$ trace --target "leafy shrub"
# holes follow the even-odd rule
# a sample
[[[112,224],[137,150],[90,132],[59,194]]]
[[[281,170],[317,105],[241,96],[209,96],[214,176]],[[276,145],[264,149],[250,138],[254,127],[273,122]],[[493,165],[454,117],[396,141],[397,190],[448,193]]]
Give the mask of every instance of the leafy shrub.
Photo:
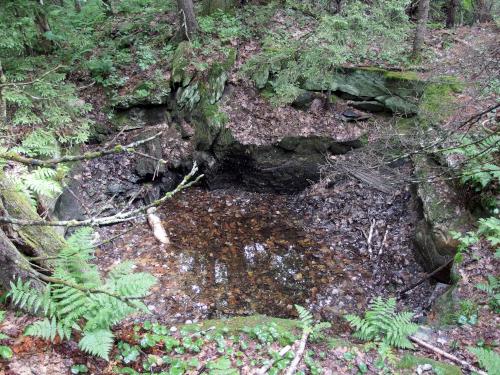
[[[58,255],[53,275],[43,290],[38,290],[32,287],[29,281],[24,283],[21,279],[11,283],[10,297],[17,306],[46,316],[46,318],[27,327],[25,334],[53,340],[58,336],[61,340],[70,339],[73,330],[82,331],[79,347],[85,352],[107,359],[113,343],[113,335],[111,327],[126,317],[138,311],[148,311],[146,306],[140,301],[155,282],[155,278],[148,273],[132,273],[133,263],[123,262],[111,270],[106,279],[102,279],[96,266],[88,262],[92,259],[91,230],[85,228],[79,230],[67,240],[67,245]]]

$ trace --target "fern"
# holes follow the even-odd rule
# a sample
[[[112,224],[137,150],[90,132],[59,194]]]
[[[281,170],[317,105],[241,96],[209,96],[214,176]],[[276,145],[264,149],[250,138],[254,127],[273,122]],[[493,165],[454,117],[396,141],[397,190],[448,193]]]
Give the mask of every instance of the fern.
[[[113,269],[105,280],[102,279],[95,265],[91,264],[93,248],[91,244],[92,231],[87,228],[82,228],[74,233],[67,241],[67,245],[58,256],[53,274],[53,281],[41,290],[32,288],[29,281],[25,283],[19,279],[11,284],[10,296],[15,305],[33,312],[42,312],[46,318],[29,326],[26,330],[26,334],[52,340],[56,338],[69,339],[73,330],[82,331],[82,337],[79,343],[81,349],[91,354],[107,359],[113,342],[111,327],[136,311],[147,311],[147,307],[139,299],[145,297],[148,291],[156,281],[154,277],[146,273],[131,273],[132,265],[128,262]]]
[[[78,344],[80,349],[92,355],[98,356],[107,360],[109,360],[109,353],[113,345],[114,337],[110,330],[102,329],[91,331],[92,332],[86,332]]]
[[[22,176],[22,180],[27,189],[35,193],[40,196],[54,197],[62,192],[62,188],[59,182],[55,181],[55,177],[57,177],[57,171],[53,169],[49,168],[39,168],[26,175]]]
[[[489,301],[488,302],[493,311],[500,312],[500,282],[498,278],[489,274],[487,278],[488,279],[488,283],[480,283],[476,284],[476,288],[488,294]]]
[[[418,329],[418,325],[411,322],[413,314],[408,312],[396,313],[396,300],[392,298],[385,300],[378,296],[370,305],[368,310],[363,318],[356,315],[347,315],[345,318],[355,330],[354,336],[364,341],[379,341],[392,347],[405,348],[411,348],[413,347],[407,336],[414,334]]]
[[[310,336],[312,340],[316,340],[320,338],[323,330],[331,328],[331,324],[327,322],[320,322],[314,325],[314,320],[313,316],[310,311],[299,305],[294,305],[299,315],[300,325],[303,331],[307,332]]]
[[[478,359],[480,366],[488,372],[488,374],[494,375],[495,374],[500,374],[500,355],[493,351],[482,348],[469,347],[468,350],[474,354]]]

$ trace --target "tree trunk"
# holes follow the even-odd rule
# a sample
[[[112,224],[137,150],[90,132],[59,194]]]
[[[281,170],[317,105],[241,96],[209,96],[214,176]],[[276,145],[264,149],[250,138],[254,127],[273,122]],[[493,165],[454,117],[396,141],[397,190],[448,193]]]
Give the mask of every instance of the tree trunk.
[[[0,130],[5,131],[7,131],[7,107],[6,100],[3,93],[4,91],[4,86],[3,86],[7,81],[6,77],[4,73],[1,60],[0,61]]]
[[[189,40],[198,30],[198,25],[194,11],[193,0],[177,0],[179,16],[181,28],[180,29],[180,35],[181,39],[185,39]]]
[[[74,3],[75,11],[78,13],[80,13],[82,9],[81,0],[75,0]]]
[[[0,228],[0,288],[4,290],[10,289],[10,282],[20,278],[24,281],[31,279],[34,287],[38,287],[38,282],[33,277],[36,273],[32,268],[28,261],[16,248],[9,239],[4,232]]]
[[[446,26],[447,28],[451,28],[455,26],[456,24],[456,14],[458,6],[458,0],[449,0],[449,2],[447,8],[447,13]]]
[[[12,228],[19,238],[14,241],[30,255],[43,258],[55,256],[65,245],[65,241],[63,237],[57,233],[55,227],[43,226],[13,226]],[[4,211],[12,217],[21,219],[32,220],[41,220],[39,216],[25,195],[16,188],[15,184],[0,171],[0,211]]]
[[[420,56],[425,38],[425,36],[427,29],[427,25],[429,10],[429,6],[430,0],[420,0],[418,8],[418,12],[417,25],[414,38],[412,54],[412,58],[416,59]]]

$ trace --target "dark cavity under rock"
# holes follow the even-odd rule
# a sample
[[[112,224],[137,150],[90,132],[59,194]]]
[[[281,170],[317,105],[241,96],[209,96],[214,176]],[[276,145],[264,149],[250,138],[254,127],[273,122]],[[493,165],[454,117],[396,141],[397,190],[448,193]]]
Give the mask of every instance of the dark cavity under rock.
[[[218,188],[236,185],[252,191],[267,192],[290,193],[298,192],[309,186],[313,182],[318,182],[320,175],[320,168],[326,161],[326,156],[334,154],[343,154],[362,145],[359,140],[340,142],[328,137],[310,136],[308,137],[286,137],[275,144],[259,146],[255,145],[245,145],[236,141],[226,144],[215,144],[214,149],[216,157],[220,162],[218,167],[207,174],[208,184],[211,188]]]

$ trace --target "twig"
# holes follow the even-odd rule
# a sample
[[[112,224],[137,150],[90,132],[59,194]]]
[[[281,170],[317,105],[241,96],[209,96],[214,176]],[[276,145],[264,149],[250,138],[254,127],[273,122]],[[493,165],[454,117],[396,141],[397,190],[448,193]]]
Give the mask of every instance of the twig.
[[[275,363],[289,351],[291,350],[291,346],[289,345],[287,345],[280,350],[279,353],[280,358],[276,360],[269,361],[269,363],[268,363],[260,368],[260,369],[253,373],[253,375],[263,375],[267,373],[267,372],[274,364]]]
[[[375,219],[372,219],[372,222],[370,227],[369,234],[367,238],[368,252],[371,259],[372,253],[372,247],[371,243],[372,241],[373,233],[375,226]]]
[[[290,366],[287,370],[285,374],[286,375],[291,375],[295,374],[296,371],[304,352],[306,346],[307,340],[311,332],[307,329],[304,329],[302,336],[299,343],[299,346],[296,353],[294,358]]]
[[[453,262],[454,258],[452,257],[444,264],[438,267],[438,268],[431,272],[427,274],[422,278],[418,281],[401,291],[399,294],[401,296],[405,294],[409,291],[413,289],[421,284],[448,266]]]
[[[388,229],[386,229],[384,234],[382,242],[377,256],[378,256],[379,259],[382,254],[383,250],[386,245],[387,241]]]
[[[33,84],[40,81],[45,77],[51,73],[62,68],[67,66],[61,65],[59,65],[54,68],[47,71],[37,78],[31,81],[23,82],[13,82],[0,84],[0,87],[4,87],[13,86],[15,87],[20,86],[24,86]]]
[[[430,350],[460,365],[468,370],[476,373],[480,375],[489,375],[483,371],[476,368],[476,367],[465,361],[430,344],[414,336],[409,336],[409,339],[418,345],[425,348]]]
[[[71,162],[85,160],[90,160],[112,154],[116,154],[126,152],[132,152],[138,146],[153,140],[162,134],[162,131],[152,136],[143,140],[136,141],[124,146],[118,145],[106,150],[86,152],[86,153],[79,155],[70,155],[59,158],[45,160],[25,157],[13,152],[4,152],[0,153],[0,159],[3,159],[12,161],[27,165],[46,167],[54,166],[54,165],[67,162]]]

